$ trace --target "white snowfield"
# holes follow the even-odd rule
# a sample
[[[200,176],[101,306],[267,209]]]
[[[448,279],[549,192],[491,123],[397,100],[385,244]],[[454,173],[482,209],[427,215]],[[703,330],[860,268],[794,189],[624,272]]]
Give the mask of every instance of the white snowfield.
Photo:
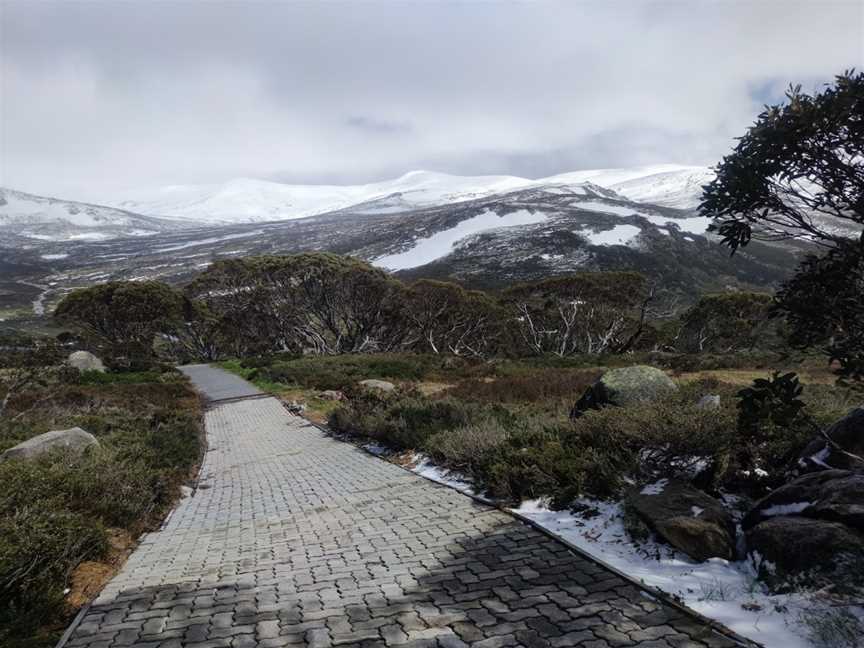
[[[60,222],[79,227],[97,227],[107,224],[119,224],[131,226],[136,223],[135,214],[129,214],[115,208],[68,201],[63,201],[0,188],[0,225],[34,225],[52,222]]]
[[[425,265],[448,255],[460,241],[474,234],[499,228],[531,225],[543,222],[548,218],[548,213],[530,211],[523,209],[500,216],[491,210],[487,210],[476,216],[460,222],[454,227],[436,233],[428,237],[418,239],[412,247],[406,251],[378,258],[374,261],[375,265],[394,271],[409,269]]]
[[[614,191],[629,199],[667,206],[690,208],[697,206],[702,186],[714,176],[708,168],[671,165],[659,165],[624,169],[607,169],[572,172],[535,180],[506,175],[459,176],[427,171],[412,171],[396,179],[362,185],[294,185],[251,179],[236,179],[220,185],[197,185],[171,186],[143,192],[110,203],[117,207],[143,214],[212,223],[241,223],[296,219],[358,206],[358,213],[388,213],[402,209],[449,204],[531,188],[543,189],[553,193],[583,193],[581,186],[589,182]],[[396,206],[384,199],[397,197]],[[385,201],[380,205],[364,205],[375,201]]]
[[[218,185],[184,185],[163,187],[110,202],[111,207],[43,197],[0,188],[0,227],[14,227],[19,234],[41,240],[98,240],[124,236],[142,236],[200,224],[213,226],[298,219],[346,209],[359,218],[368,214],[386,214],[498,196],[518,190],[533,189],[552,195],[571,195],[583,200],[586,209],[627,216],[635,213],[662,227],[670,220],[651,210],[651,205],[693,208],[698,204],[702,184],[711,180],[712,172],[706,168],[665,165],[634,168],[578,171],[536,180],[504,175],[461,176],[425,171],[412,171],[396,179],[362,185],[295,185],[241,178]],[[592,198],[598,187],[611,190],[623,198],[646,204],[640,211]],[[623,234],[632,233],[630,228],[607,234],[587,235],[594,244],[626,244]],[[682,230],[703,234],[709,220],[696,217],[673,220]],[[476,222],[458,227],[463,237],[480,231]],[[442,236],[415,253],[434,249],[446,236]],[[489,227],[510,226],[488,220]],[[391,262],[404,267],[404,261],[396,259]]]

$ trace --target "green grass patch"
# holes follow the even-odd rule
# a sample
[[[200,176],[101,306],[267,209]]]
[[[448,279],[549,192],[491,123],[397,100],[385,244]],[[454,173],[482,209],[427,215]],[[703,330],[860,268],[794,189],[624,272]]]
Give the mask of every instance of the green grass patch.
[[[107,528],[123,529],[134,535],[158,525],[179,495],[179,486],[190,477],[200,457],[201,423],[198,397],[178,372],[77,374],[67,371],[45,371],[51,379],[42,380],[12,394],[0,425],[0,451],[46,431],[78,426],[95,435],[100,444],[79,454],[57,450],[29,460],[15,459],[0,462],[0,614],[0,646],[48,645],[54,635],[44,630],[65,623],[71,613],[62,595],[73,571],[83,561],[105,559],[108,548]]]

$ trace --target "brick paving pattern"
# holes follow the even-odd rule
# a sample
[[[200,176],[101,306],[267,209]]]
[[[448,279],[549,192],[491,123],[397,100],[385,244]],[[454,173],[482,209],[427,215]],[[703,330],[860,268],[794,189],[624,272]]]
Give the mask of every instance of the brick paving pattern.
[[[209,446],[196,495],[182,500],[162,530],[145,536],[122,570],[94,602],[66,644],[71,647],[234,648],[305,646],[492,648],[511,646],[608,648],[626,646],[669,648],[725,647],[738,645],[678,610],[657,601],[627,581],[514,518],[329,437],[300,418],[290,415],[275,398],[260,398],[217,404],[205,414]],[[208,378],[199,372],[195,383],[206,388]]]

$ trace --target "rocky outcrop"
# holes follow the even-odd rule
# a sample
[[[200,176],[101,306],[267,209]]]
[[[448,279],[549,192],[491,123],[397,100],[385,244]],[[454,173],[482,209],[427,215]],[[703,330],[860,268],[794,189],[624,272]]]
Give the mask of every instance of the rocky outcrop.
[[[97,356],[87,351],[75,351],[68,356],[67,363],[72,367],[82,372],[87,371],[95,371],[104,372],[105,368],[102,362]]]
[[[864,473],[864,407],[859,407],[849,412],[846,416],[838,421],[808,444],[802,452],[798,462],[800,467],[808,471],[816,471],[830,469],[844,469]]]
[[[8,449],[0,455],[0,461],[12,459],[28,459],[37,457],[53,450],[62,449],[74,452],[83,452],[86,448],[99,445],[98,440],[91,434],[78,427],[63,430],[51,431],[32,438]]]
[[[773,587],[780,588],[789,585],[819,587],[823,585],[862,587],[864,580],[864,474],[848,470],[826,469],[799,477],[774,491],[758,502],[742,521],[746,534],[747,550],[759,568],[760,576]]]
[[[335,401],[341,401],[345,399],[344,395],[341,391],[335,390],[325,390],[319,393],[319,397],[324,400]]]
[[[616,405],[623,406],[643,402],[649,402],[676,390],[678,386],[661,370],[651,366],[635,365],[635,366],[613,369],[604,373],[582,396],[571,411],[571,418],[577,418],[590,409],[598,409],[606,405]]]
[[[785,516],[797,516],[841,523],[847,526],[864,532],[864,474],[841,470],[826,470],[802,476],[777,489],[758,502],[743,520],[743,528],[749,529],[770,518]]]
[[[735,557],[735,526],[732,518],[720,502],[684,482],[665,479],[639,490],[635,490],[628,494],[624,503],[628,516],[635,516],[662,539],[696,560],[703,561],[714,556],[730,560]]]
[[[386,381],[374,379],[367,379],[359,382],[360,385],[369,389],[379,390],[385,392],[391,392],[395,390],[395,384]]]
[[[773,587],[781,589],[785,586],[819,586],[826,585],[855,587],[864,570],[864,536],[841,523],[803,517],[778,516],[766,520],[750,528],[746,534],[746,542],[751,559],[757,567],[760,578]]]

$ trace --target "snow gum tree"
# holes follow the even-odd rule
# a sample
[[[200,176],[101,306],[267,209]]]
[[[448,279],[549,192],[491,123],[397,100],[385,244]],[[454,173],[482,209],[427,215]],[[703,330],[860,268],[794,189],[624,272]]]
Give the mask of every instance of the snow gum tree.
[[[716,219],[712,228],[734,252],[754,239],[773,240],[794,238],[807,240],[828,250],[825,256],[811,256],[799,266],[796,276],[782,287],[777,296],[776,311],[786,316],[791,326],[790,342],[799,346],[821,346],[832,360],[838,361],[841,376],[864,378],[864,297],[862,282],[864,259],[864,74],[848,71],[822,91],[809,95],[796,86],[788,91],[785,104],[767,107],[733,150],[717,167],[717,178],[705,188],[700,210]]]
[[[382,271],[356,259],[327,253],[308,253],[288,256],[261,256],[215,262],[186,288],[187,297],[204,302],[210,311],[219,315],[237,339],[248,341],[252,351],[280,350],[301,353],[331,354],[387,351],[398,347],[404,334],[400,314],[402,285]]]
[[[508,289],[503,296],[524,348],[535,355],[552,354],[560,356],[622,352],[632,347],[643,331],[647,304],[653,295],[644,276],[638,273],[626,272],[585,272],[535,283],[524,284]]]
[[[467,290],[453,283],[429,280],[420,280],[409,286],[405,293],[404,315],[407,331],[406,347],[425,352],[438,353],[451,353],[455,355],[473,357],[487,357],[493,354],[501,344],[501,310],[494,300],[483,292]]]

